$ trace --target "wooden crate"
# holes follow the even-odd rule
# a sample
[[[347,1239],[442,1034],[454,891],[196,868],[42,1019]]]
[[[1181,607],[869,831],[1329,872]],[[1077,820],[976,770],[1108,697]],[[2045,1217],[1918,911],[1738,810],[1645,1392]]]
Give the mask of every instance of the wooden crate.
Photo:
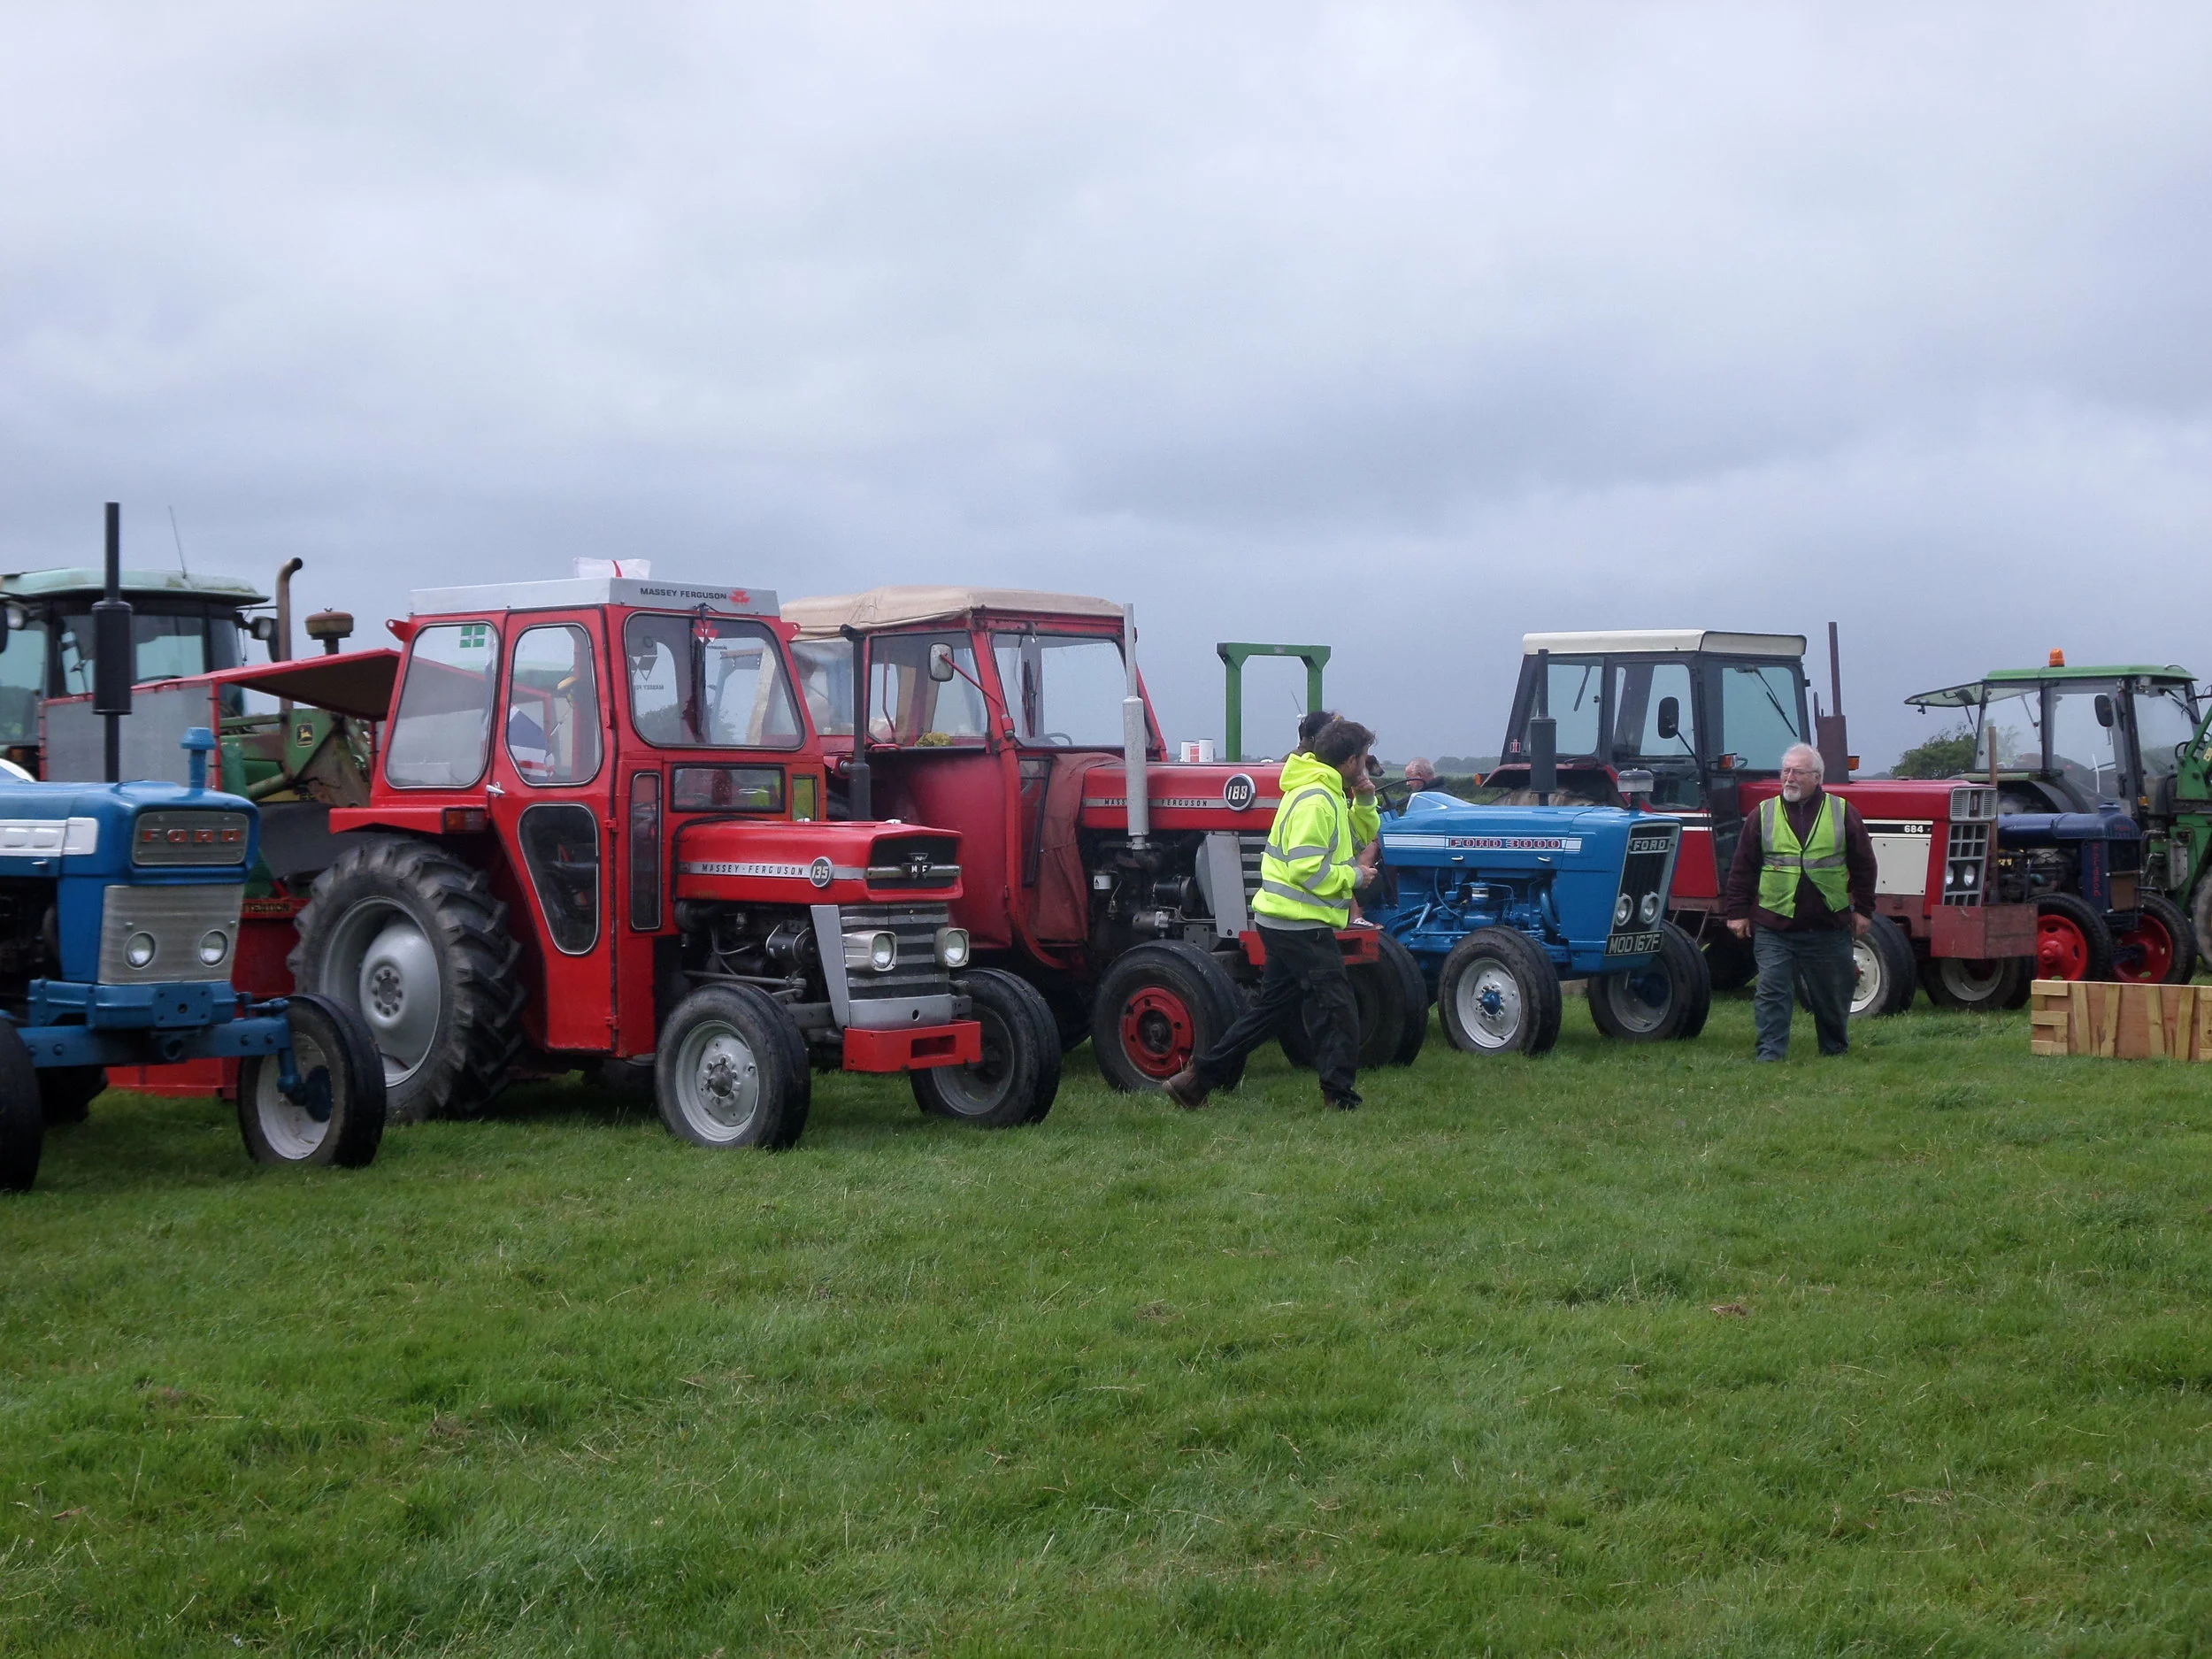
[[[2105,982],[2074,982],[2039,979],[2032,987],[2031,1049],[2036,1055],[2077,1055],[2124,1059],[2169,1059],[2212,1062],[2212,987]]]

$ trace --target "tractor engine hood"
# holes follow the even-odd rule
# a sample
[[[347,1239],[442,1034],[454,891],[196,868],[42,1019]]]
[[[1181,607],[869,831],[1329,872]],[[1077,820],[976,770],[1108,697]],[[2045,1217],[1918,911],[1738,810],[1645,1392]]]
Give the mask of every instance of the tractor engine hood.
[[[2094,812],[2046,813],[2042,812],[2008,813],[1998,820],[1999,844],[2010,848],[2037,848],[2085,841],[2140,842],[2143,835],[2133,819],[2114,806]]]
[[[1265,833],[1280,803],[1280,763],[1185,764],[1156,761],[1145,768],[1152,831],[1225,831]],[[1127,826],[1127,784],[1125,766],[1117,761],[1089,768],[1082,773],[1081,827],[1110,833]]]
[[[675,894],[678,900],[748,904],[833,904],[956,900],[962,893],[958,833],[904,824],[713,819],[687,823],[674,836]]]
[[[1617,870],[1632,837],[1640,833],[1671,851],[1680,829],[1671,817],[1607,807],[1482,806],[1439,792],[1414,795],[1403,813],[1384,816],[1381,830],[1385,863],[1396,868],[1470,866],[1505,872],[1587,866],[1609,872]]]

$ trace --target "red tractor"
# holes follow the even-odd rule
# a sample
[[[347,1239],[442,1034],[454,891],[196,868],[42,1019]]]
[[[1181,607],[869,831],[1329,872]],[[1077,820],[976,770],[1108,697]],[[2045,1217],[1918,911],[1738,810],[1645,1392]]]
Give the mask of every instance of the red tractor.
[[[1791,744],[1813,741],[1808,718],[1803,636],[1694,630],[1529,634],[1500,764],[1487,782],[1510,792],[1532,787],[1530,720],[1545,714],[1555,723],[1557,787],[1563,797],[1617,805],[1620,771],[1646,769],[1655,776],[1649,810],[1678,815],[1684,826],[1671,916],[1705,946],[1717,989],[1736,988],[1752,977],[1751,953],[1721,926],[1720,895],[1743,820],[1778,788],[1780,757]],[[1916,979],[1935,1002],[1952,1007],[2016,1006],[2026,1000],[2037,919],[2032,905],[1989,902],[1997,792],[1967,781],[1847,780],[1839,719],[1828,753],[1829,787],[1859,808],[1874,846],[1878,865],[1876,925],[1859,943],[1854,1015],[1896,1013],[1911,1004]]]
[[[951,908],[963,902],[961,836],[923,821],[830,821],[824,758],[771,593],[626,578],[585,578],[419,592],[410,618],[390,625],[403,649],[333,654],[140,688],[133,719],[164,728],[174,718],[242,730],[269,718],[243,706],[256,692],[322,742],[238,787],[298,818],[273,836],[246,908],[260,935],[242,942],[242,986],[263,994],[311,990],[358,1008],[377,1038],[395,1118],[480,1110],[518,1067],[552,1073],[584,1064],[652,1089],[669,1130],[703,1146],[789,1146],[805,1125],[813,1068],[909,1073],[919,1104],[933,1114],[997,1127],[1041,1119],[1054,1101],[1061,1059],[1050,1009],[1020,977],[976,964]],[[225,743],[219,764],[240,765],[266,745]],[[311,726],[300,704],[333,717]]]
[[[978,955],[1029,979],[1050,1002],[1065,1047],[1092,1039],[1102,1074],[1115,1087],[1134,1091],[1164,1082],[1233,1022],[1265,958],[1246,902],[1279,796],[1279,764],[1171,764],[1135,667],[1128,612],[1102,599],[1019,590],[897,587],[787,604],[784,615],[800,627],[795,650],[832,759],[832,811],[884,812],[959,830],[967,879],[952,910]],[[1363,1066],[1411,1062],[1428,1026],[1427,989],[1414,958],[1397,941],[1371,927],[1340,933],[1361,1008]],[[1310,1052],[1302,1031],[1289,1032],[1285,1045],[1302,1063]]]

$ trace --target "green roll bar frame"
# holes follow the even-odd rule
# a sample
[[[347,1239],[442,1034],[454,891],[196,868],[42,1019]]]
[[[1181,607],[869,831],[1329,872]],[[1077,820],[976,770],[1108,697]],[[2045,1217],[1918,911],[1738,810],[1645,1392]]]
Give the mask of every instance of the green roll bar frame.
[[[1307,713],[1319,711],[1324,706],[1324,669],[1332,654],[1332,647],[1321,645],[1246,642],[1218,642],[1215,648],[1225,668],[1225,761],[1242,761],[1242,673],[1245,664],[1255,657],[1295,657],[1303,661],[1307,670]]]

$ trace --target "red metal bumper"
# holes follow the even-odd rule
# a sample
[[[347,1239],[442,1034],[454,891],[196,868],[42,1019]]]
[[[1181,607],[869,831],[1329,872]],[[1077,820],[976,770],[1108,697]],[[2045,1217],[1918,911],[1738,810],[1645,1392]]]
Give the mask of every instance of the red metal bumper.
[[[1347,966],[1377,962],[1379,958],[1379,928],[1360,927],[1337,932],[1336,936]],[[1263,967],[1266,960],[1265,949],[1258,929],[1248,929],[1240,935],[1240,942],[1249,963],[1255,967]]]
[[[1974,906],[1936,906],[1929,917],[1930,955],[1940,958],[1986,959],[2032,956],[2036,951],[2036,909],[2031,904],[1998,904]]]
[[[980,1063],[982,1056],[979,1024],[970,1019],[939,1025],[887,1029],[847,1028],[843,1033],[843,1069],[849,1071],[884,1073]]]

